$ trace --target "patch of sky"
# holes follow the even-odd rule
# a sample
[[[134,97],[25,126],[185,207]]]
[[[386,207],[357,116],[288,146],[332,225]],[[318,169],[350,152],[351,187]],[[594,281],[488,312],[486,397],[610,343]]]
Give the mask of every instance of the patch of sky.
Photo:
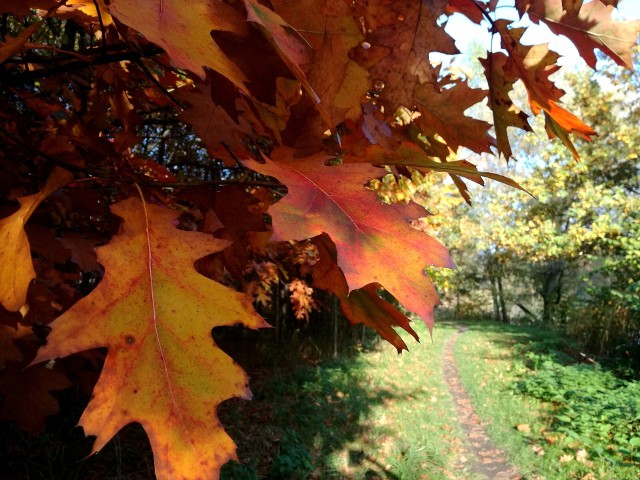
[[[562,57],[561,64],[568,65],[584,65],[584,61],[580,57],[574,45],[566,37],[553,34],[544,24],[533,24],[526,14],[521,20],[515,8],[515,0],[500,0],[497,5],[493,20],[504,19],[513,21],[513,27],[528,27],[522,39],[522,43],[531,45],[545,42],[549,42],[549,48],[559,53]],[[476,24],[463,15],[455,13],[451,16],[447,22],[445,30],[455,39],[456,45],[461,52],[467,52],[472,43],[478,43],[483,46],[485,50],[497,51],[501,49],[499,35],[491,35],[491,25],[486,19],[480,24]],[[640,0],[621,0],[617,8],[613,10],[612,17],[618,20],[635,20],[640,19]],[[584,4],[591,3],[587,0]]]
[[[461,53],[457,55],[447,55],[431,52],[429,59],[433,65],[442,65],[442,74],[449,74],[456,78],[465,78],[471,86],[477,88],[488,88],[477,57],[486,57],[486,51],[503,51],[498,34],[492,33],[490,22],[485,19],[479,24],[473,22],[463,15],[456,13],[449,17],[445,16],[439,19],[439,25],[445,25],[445,31],[453,38],[458,49]],[[511,20],[513,27],[522,27],[527,29],[522,38],[522,43],[528,45],[548,43],[550,49],[561,55],[557,63],[563,67],[562,73],[585,71],[588,67],[571,41],[565,37],[552,33],[548,27],[542,23],[536,24],[532,23],[526,14],[521,19],[516,9],[514,0],[499,0],[492,18],[493,22],[498,19]],[[617,20],[640,20],[640,0],[621,0],[611,16]],[[506,174],[513,174],[522,170],[526,171],[539,161],[523,151],[520,155],[522,162],[510,162]],[[462,158],[475,157],[476,163],[489,167],[494,167],[497,159],[492,155],[483,155],[479,157],[462,148],[457,154]],[[470,108],[465,114],[491,122],[489,110],[485,102]],[[519,101],[514,98],[515,103],[526,112],[531,114],[526,101],[526,94],[520,85],[515,85],[516,92],[512,92],[512,97],[519,97]],[[543,126],[532,118],[532,123],[536,131],[544,136]],[[561,88],[566,85],[561,75],[556,74],[553,78]],[[598,79],[605,89],[609,79],[601,75]],[[603,66],[600,61],[598,67]],[[591,2],[586,0],[585,5]]]

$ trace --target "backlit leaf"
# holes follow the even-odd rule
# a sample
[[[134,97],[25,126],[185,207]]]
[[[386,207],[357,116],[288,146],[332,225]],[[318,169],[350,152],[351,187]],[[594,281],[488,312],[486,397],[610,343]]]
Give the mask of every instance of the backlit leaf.
[[[197,259],[226,247],[229,243],[201,233],[177,230],[172,224],[177,212],[152,205],[145,206],[138,199],[132,198],[112,206],[112,211],[124,219],[122,232],[106,246],[98,248],[98,261],[105,267],[105,276],[97,288],[52,323],[52,331],[33,363],[97,347],[108,347],[108,353],[103,370],[90,402],[79,422],[87,435],[96,435],[93,452],[100,450],[120,429],[132,422],[139,422],[147,433],[153,450],[157,479],[216,479],[222,464],[235,457],[235,445],[222,428],[216,416],[217,405],[231,397],[251,398],[246,375],[233,361],[214,344],[210,333],[213,327],[240,324],[250,328],[265,327],[265,323],[253,310],[249,297],[231,290],[197,273],[193,265]],[[98,315],[101,322],[86,321]]]
[[[35,277],[28,238],[24,230],[25,225],[40,203],[54,191],[66,184],[72,179],[72,175],[65,170],[57,168],[52,173],[42,190],[35,194],[18,199],[21,206],[14,214],[0,220],[0,303],[8,310],[17,311],[25,304],[28,285]]]
[[[338,264],[344,272],[350,289],[357,289],[372,283],[379,283],[397,298],[409,310],[418,314],[429,325],[433,325],[433,306],[439,302],[436,292],[423,270],[426,265],[449,267],[454,266],[445,249],[433,238],[412,228],[408,220],[425,216],[427,212],[417,205],[384,205],[379,202],[375,193],[364,188],[368,180],[382,175],[385,171],[366,164],[324,165],[330,159],[324,153],[295,160],[290,149],[278,148],[265,164],[247,160],[247,166],[261,173],[278,178],[288,187],[289,193],[268,211],[273,216],[274,236],[278,239],[304,239],[327,233],[337,246]]]
[[[557,86],[548,78],[560,68],[557,64],[558,54],[549,50],[547,44],[529,46],[521,44],[520,40],[525,31],[524,27],[508,29],[509,21],[500,20],[494,23],[502,37],[503,44],[510,56],[504,67],[505,74],[512,78],[521,78],[528,92],[530,105],[534,114],[538,114],[542,110],[552,117],[559,127],[586,140],[590,140],[597,133],[578,118],[560,106],[558,102],[565,92]]]
[[[489,84],[489,100],[488,105],[492,110],[498,150],[508,161],[513,155],[507,132],[508,127],[516,127],[526,131],[532,131],[527,119],[527,115],[514,105],[509,95],[517,78],[509,74],[505,69],[509,58],[502,52],[489,52],[486,59],[479,59],[485,70],[485,75]]]
[[[383,338],[396,347],[399,352],[407,349],[407,345],[393,327],[398,326],[404,329],[418,340],[418,336],[410,326],[410,320],[393,305],[380,297],[377,292],[382,288],[379,284],[369,284],[360,289],[353,290],[350,294],[343,272],[337,265],[337,253],[335,245],[326,233],[312,239],[318,250],[320,259],[312,268],[313,286],[332,293],[337,297],[343,313],[349,322],[353,324],[363,324],[375,330]]]
[[[544,22],[554,33],[568,37],[574,44],[582,57],[588,65],[595,69],[597,60],[594,50],[598,49],[604,52],[620,65],[633,69],[631,54],[631,48],[636,44],[640,30],[640,21],[618,21],[610,18],[614,7],[611,1],[606,5],[600,0],[594,0],[588,3],[576,2],[568,2],[564,0],[527,0],[525,10],[534,23]]]

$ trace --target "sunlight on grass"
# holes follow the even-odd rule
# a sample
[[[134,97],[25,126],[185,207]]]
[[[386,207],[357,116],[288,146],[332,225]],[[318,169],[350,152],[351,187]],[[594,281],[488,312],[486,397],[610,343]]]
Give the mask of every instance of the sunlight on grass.
[[[526,396],[516,387],[521,379],[530,380],[534,374],[532,362],[543,351],[547,360],[553,360],[562,369],[562,362],[571,360],[564,351],[571,351],[568,342],[548,332],[544,333],[528,328],[489,324],[476,324],[460,338],[456,346],[456,357],[462,381],[469,394],[480,417],[488,423],[488,430],[494,441],[507,452],[510,461],[519,466],[526,478],[544,478],[548,480],[581,479],[613,479],[617,480],[637,478],[637,466],[608,459],[588,451],[608,448],[607,444],[597,445],[587,438],[574,438],[558,432],[555,412],[563,398],[553,402],[543,402],[531,396]],[[572,387],[575,391],[586,387],[586,375],[583,380],[577,379]],[[596,407],[585,404],[586,409]]]
[[[222,479],[288,478],[293,479],[461,479],[466,480],[472,478],[465,472],[461,435],[448,389],[443,377],[443,349],[446,341],[455,331],[454,327],[437,325],[432,342],[428,331],[421,322],[415,322],[422,344],[407,338],[411,351],[398,355],[393,347],[382,341],[372,350],[364,351],[351,358],[343,358],[313,366],[298,365],[284,370],[281,375],[270,375],[268,383],[254,387],[256,404],[264,407],[258,413],[250,410],[252,402],[242,404],[228,414],[230,423],[238,426],[233,433],[240,446],[240,456],[245,465],[231,464],[223,469]],[[256,456],[259,446],[255,442],[271,445],[271,456],[267,459]],[[261,432],[248,432],[252,417],[261,417]]]
[[[445,341],[455,330],[440,325],[435,331],[432,343],[425,328],[419,331],[423,344],[413,344],[410,351],[397,356],[393,347],[385,344],[380,346],[378,351],[365,355],[363,359],[362,368],[370,388],[393,392],[393,397],[373,407],[367,418],[360,419],[367,433],[362,435],[332,455],[332,462],[335,469],[348,478],[365,478],[377,471],[382,477],[414,479],[419,478],[461,478],[462,472],[450,472],[449,468],[460,450],[461,442],[450,397],[442,375],[442,352]]]

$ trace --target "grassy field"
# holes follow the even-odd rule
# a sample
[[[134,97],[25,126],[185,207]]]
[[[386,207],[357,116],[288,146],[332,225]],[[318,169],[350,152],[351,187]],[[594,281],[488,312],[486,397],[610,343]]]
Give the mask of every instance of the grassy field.
[[[578,350],[565,337],[531,328],[480,323],[474,325],[460,338],[456,346],[456,358],[463,384],[470,395],[478,413],[489,425],[488,430],[494,441],[507,452],[511,462],[519,466],[525,478],[605,480],[640,479],[640,383],[621,379]]]
[[[409,343],[411,350],[398,357],[392,347],[382,343],[373,351],[361,353],[354,358],[294,369],[254,389],[257,401],[245,405],[271,405],[267,431],[277,440],[268,454],[249,451],[255,438],[230,425],[234,438],[238,438],[244,467],[227,466],[227,478],[408,479],[474,479],[443,372],[443,346],[456,330],[454,326],[441,322],[436,327],[432,342],[426,330],[421,329],[422,344]],[[640,478],[640,383],[620,379],[578,350],[566,337],[532,328],[486,323],[470,323],[470,329],[459,337],[456,347],[456,361],[462,382],[493,441],[506,452],[508,460],[519,469],[525,480],[561,480],[573,478],[587,480],[628,480]],[[240,467],[246,476],[239,477]]]
[[[422,343],[406,338],[411,351],[399,355],[385,342],[347,357],[314,365],[297,361],[281,361],[278,368],[256,356],[249,370],[254,400],[249,402],[236,399],[224,403],[218,412],[225,427],[237,444],[240,463],[233,462],[223,467],[222,480],[289,479],[418,480],[435,479],[477,480],[472,459],[467,452],[443,369],[443,352],[445,344],[457,330],[454,325],[438,322],[432,340],[423,324],[415,321]],[[619,369],[615,374],[584,354],[563,337],[530,328],[471,322],[469,330],[459,336],[455,348],[456,363],[463,384],[494,443],[505,451],[508,459],[523,475],[523,480],[628,480],[640,478],[640,382],[623,379],[633,373]],[[51,419],[44,435],[35,438],[4,425],[0,431],[0,479],[18,480],[36,478],[75,480],[86,479],[153,479],[153,461],[144,432],[139,426],[128,426],[98,454],[85,459],[91,444],[74,425],[83,407],[72,402],[62,402],[75,408]]]
[[[258,452],[252,452],[252,436],[235,427],[237,418],[229,417],[232,424],[232,435],[239,440],[241,458],[248,467],[230,466],[225,468],[226,478],[243,478],[259,478],[266,475],[271,478],[372,479],[422,479],[469,478],[460,459],[461,437],[443,374],[442,355],[444,343],[456,330],[449,326],[438,326],[432,342],[425,327],[417,325],[422,344],[406,339],[412,351],[397,355],[393,347],[382,342],[375,351],[360,354],[353,359],[328,362],[316,368],[300,367],[254,389],[256,406],[261,402],[272,406],[269,428],[278,441],[272,458],[260,457]],[[245,423],[251,423],[251,418],[244,417]]]

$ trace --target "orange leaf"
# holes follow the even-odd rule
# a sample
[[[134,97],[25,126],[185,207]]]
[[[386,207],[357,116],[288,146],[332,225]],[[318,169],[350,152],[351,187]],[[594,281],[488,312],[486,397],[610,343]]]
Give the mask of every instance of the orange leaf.
[[[150,41],[163,48],[170,56],[173,64],[179,68],[192,71],[203,79],[207,76],[203,67],[209,67],[226,77],[239,89],[248,94],[245,84],[247,80],[244,74],[211,37],[212,30],[232,33],[241,36],[247,32],[247,26],[241,13],[225,2],[214,0],[197,0],[193,1],[183,0],[112,0],[110,8],[112,15],[128,26],[140,32]]]
[[[569,14],[578,14],[583,4],[583,0],[562,0],[562,8]]]
[[[326,232],[336,244],[339,263],[351,289],[360,288],[372,282],[380,283],[400,301],[407,309],[416,313],[431,327],[433,320],[433,306],[438,303],[437,293],[423,270],[425,266],[454,267],[446,249],[434,239],[412,228],[407,220],[425,216],[427,212],[416,204],[405,205],[382,205],[375,193],[364,188],[369,179],[383,175],[384,171],[367,164],[350,164],[326,166],[327,156],[320,154],[295,160],[292,149],[278,148],[272,153],[272,159],[263,164],[253,161],[246,161],[247,166],[261,173],[278,178],[288,187],[289,193],[269,210],[273,218],[275,239],[307,239]]]
[[[573,133],[586,140],[591,140],[591,137],[596,135],[595,131],[574,115],[558,105],[558,102],[565,92],[557,87],[549,78],[552,74],[557,72],[560,67],[555,63],[560,55],[548,49],[548,44],[542,44],[530,46],[523,45],[519,42],[526,29],[522,28],[508,29],[509,21],[499,20],[494,23],[502,37],[503,44],[510,55],[510,60],[504,66],[505,74],[512,78],[521,78],[528,92],[530,105],[534,115],[543,110],[554,119],[558,126],[568,133]]]
[[[234,361],[214,345],[211,335],[212,327],[242,324],[253,329],[268,326],[254,311],[249,297],[231,290],[197,273],[193,265],[197,259],[226,247],[229,243],[201,233],[177,230],[173,225],[177,212],[151,205],[145,207],[138,199],[131,198],[111,207],[114,213],[124,218],[123,231],[107,245],[97,249],[99,262],[105,267],[105,276],[96,289],[51,324],[52,331],[34,363],[97,347],[108,347],[108,353],[103,370],[90,402],[79,422],[86,434],[96,436],[93,452],[100,450],[121,428],[132,422],[139,422],[148,434],[154,454],[156,474],[159,479],[209,479],[217,476],[221,465],[235,457],[235,446],[216,418],[216,407],[230,397],[251,398],[246,375]]]
[[[383,287],[379,284],[373,283],[353,291],[340,303],[343,311],[352,324],[362,323],[376,330],[381,336],[395,347],[399,353],[408,349],[404,341],[392,327],[399,326],[412,335],[418,341],[418,334],[411,328],[409,319],[391,304],[380,297],[377,292]]]
[[[588,65],[595,69],[597,60],[594,50],[599,49],[605,53],[621,66],[633,69],[631,50],[636,43],[640,32],[640,21],[618,21],[611,18],[614,6],[605,4],[600,0],[594,0],[581,6],[582,2],[568,2],[564,0],[529,0],[524,2],[527,7],[519,7],[526,11],[531,19],[535,23],[542,21],[556,34],[565,36],[572,41]],[[571,3],[571,8],[567,8],[567,3]]]
[[[17,311],[25,304],[28,286],[31,281],[35,276],[28,238],[24,230],[25,225],[38,206],[46,197],[59,188],[71,181],[72,175],[64,169],[56,168],[52,173],[42,191],[32,195],[19,198],[21,206],[14,214],[0,220],[0,302],[7,310]]]
[[[349,294],[347,283],[342,271],[337,265],[337,254],[335,245],[326,233],[312,239],[318,250],[319,260],[312,268],[313,281],[312,286],[331,292],[338,298],[343,312],[348,321],[353,324],[363,324],[376,330],[380,336],[396,347],[399,352],[407,347],[405,341],[394,331],[393,326],[399,326],[403,328],[418,340],[418,336],[409,325],[410,320],[392,304],[384,300],[378,295],[381,285],[373,283],[365,286],[361,289],[354,290]]]

